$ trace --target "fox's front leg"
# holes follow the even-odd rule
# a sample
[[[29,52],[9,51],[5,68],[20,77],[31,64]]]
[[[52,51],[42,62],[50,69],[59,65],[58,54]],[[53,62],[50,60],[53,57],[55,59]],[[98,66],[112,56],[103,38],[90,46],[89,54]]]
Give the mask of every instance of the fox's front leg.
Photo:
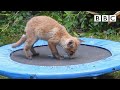
[[[61,60],[59,59],[63,59],[63,56],[59,55],[58,51],[56,47],[56,46],[58,42],[52,39],[50,39],[49,41],[48,39],[48,44],[53,56],[54,57],[56,57],[54,58]]]

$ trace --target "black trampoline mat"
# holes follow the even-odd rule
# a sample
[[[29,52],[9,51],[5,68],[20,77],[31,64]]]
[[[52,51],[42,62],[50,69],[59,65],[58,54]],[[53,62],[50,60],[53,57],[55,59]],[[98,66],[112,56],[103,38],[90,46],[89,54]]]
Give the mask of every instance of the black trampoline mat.
[[[107,58],[107,57],[111,56],[111,54],[108,50],[101,48],[93,46],[84,45],[80,45],[78,49],[75,54],[75,57],[73,59],[69,59],[67,55],[64,51],[62,47],[58,46],[57,45],[58,52],[62,55],[66,57],[62,60],[58,60],[52,57],[51,52],[48,46],[45,46],[35,47],[36,52],[39,53],[39,56],[35,56],[31,59],[33,60],[26,59],[25,55],[23,51],[23,48],[22,50],[18,50],[11,53],[11,59],[15,61],[20,63],[33,65],[46,66],[58,66],[73,65],[88,63],[96,61]]]

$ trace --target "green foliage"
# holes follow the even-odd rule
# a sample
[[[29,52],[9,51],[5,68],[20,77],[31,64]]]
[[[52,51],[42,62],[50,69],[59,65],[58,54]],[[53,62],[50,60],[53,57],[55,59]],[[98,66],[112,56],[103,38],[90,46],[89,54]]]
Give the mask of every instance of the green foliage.
[[[10,79],[8,77],[2,76],[0,74],[0,79]]]
[[[119,34],[120,32],[119,33],[120,27],[119,29],[120,23],[118,19],[117,22],[112,24],[113,25],[107,25],[107,23],[96,23],[93,21],[94,17],[94,16],[90,14],[85,11],[0,11],[0,45],[6,44],[14,42],[20,38],[20,37],[24,32],[24,30],[26,23],[31,17],[39,15],[45,15],[49,16],[53,18],[65,26],[68,32],[74,36],[81,37],[79,36],[84,36],[83,32],[89,32],[95,34],[93,35],[97,35],[102,32],[108,36],[108,35],[115,34]],[[94,11],[102,15],[103,14],[113,14],[116,12],[114,11]]]
[[[16,41],[17,37],[18,37],[24,33],[24,29],[27,19],[31,16],[30,13],[31,12],[19,11],[12,12],[8,11],[2,11],[1,13],[0,11],[0,16],[1,20],[0,25],[0,45],[1,45],[9,43]]]

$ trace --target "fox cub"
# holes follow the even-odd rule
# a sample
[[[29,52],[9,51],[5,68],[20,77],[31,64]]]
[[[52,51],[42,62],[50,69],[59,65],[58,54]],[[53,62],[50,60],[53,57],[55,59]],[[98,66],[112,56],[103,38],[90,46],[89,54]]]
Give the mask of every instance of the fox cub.
[[[21,38],[17,42],[12,45],[12,48],[18,47],[19,46],[25,42],[24,50],[26,58],[31,59],[32,59],[32,55],[29,54],[30,50],[33,54],[33,56],[36,55],[40,55],[34,50],[33,46],[35,42],[39,39],[46,40],[48,41],[48,45],[54,58],[59,59],[63,59],[63,56],[59,55],[58,51],[56,47],[56,45],[58,45],[62,46],[62,47],[65,51],[69,57],[72,57],[75,53],[79,45],[82,40],[81,41],[77,38],[72,36],[67,32],[65,27],[57,22],[57,21],[50,17],[46,16],[36,16],[32,18],[27,22],[25,29],[25,34],[23,34]]]

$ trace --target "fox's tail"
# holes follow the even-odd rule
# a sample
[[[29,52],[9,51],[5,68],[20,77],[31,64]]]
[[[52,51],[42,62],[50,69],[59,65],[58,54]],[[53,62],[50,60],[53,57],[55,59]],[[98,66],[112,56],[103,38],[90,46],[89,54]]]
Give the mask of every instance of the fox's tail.
[[[25,42],[27,38],[25,34],[23,34],[21,38],[19,39],[21,40],[19,40],[11,46],[13,47],[11,48],[15,48],[21,45]]]

